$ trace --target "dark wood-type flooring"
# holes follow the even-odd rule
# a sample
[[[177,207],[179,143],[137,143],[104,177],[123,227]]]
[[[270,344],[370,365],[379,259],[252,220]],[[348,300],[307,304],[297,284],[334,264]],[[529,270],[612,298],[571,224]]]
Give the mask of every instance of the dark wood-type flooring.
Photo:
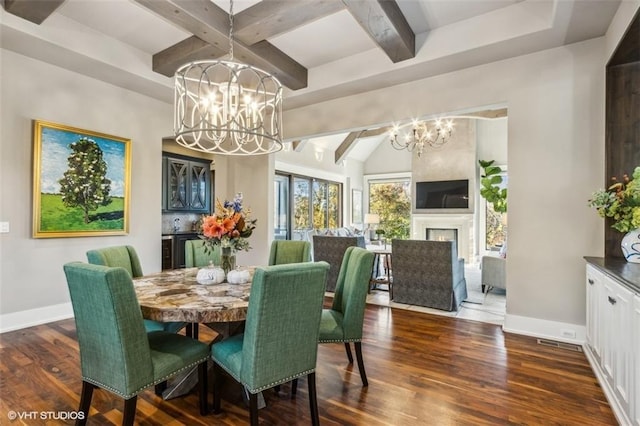
[[[616,425],[616,420],[583,353],[539,345],[534,338],[504,333],[495,325],[378,306],[368,305],[365,320],[363,350],[369,382],[369,388],[362,388],[357,366],[348,366],[343,344],[324,344],[318,349],[317,386],[321,424],[330,425]],[[66,412],[77,410],[81,385],[78,350],[73,319],[56,322],[0,335],[0,425],[69,424],[73,422],[40,420],[40,412]],[[224,414],[199,417],[197,392],[165,402],[150,389],[139,395],[136,420],[141,425],[162,425],[247,424],[248,412],[239,392],[223,402]],[[260,424],[285,425],[304,425],[310,423],[306,380],[300,379],[296,399],[289,398],[289,385],[283,385],[278,395],[272,390],[264,392],[267,408],[260,410]],[[121,424],[123,401],[105,390],[95,390],[88,425]],[[7,420],[11,409],[15,412],[39,412],[27,420]],[[212,338],[214,333],[201,327],[201,341]]]

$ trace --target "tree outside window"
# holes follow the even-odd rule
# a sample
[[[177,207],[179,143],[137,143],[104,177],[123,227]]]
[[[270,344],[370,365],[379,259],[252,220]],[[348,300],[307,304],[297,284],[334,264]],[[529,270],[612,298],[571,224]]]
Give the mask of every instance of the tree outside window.
[[[411,201],[410,186],[410,180],[401,180],[403,181],[383,182],[371,182],[369,185],[369,212],[380,215],[380,223],[376,228],[383,231],[384,238],[388,240],[395,239],[408,239],[410,234]]]

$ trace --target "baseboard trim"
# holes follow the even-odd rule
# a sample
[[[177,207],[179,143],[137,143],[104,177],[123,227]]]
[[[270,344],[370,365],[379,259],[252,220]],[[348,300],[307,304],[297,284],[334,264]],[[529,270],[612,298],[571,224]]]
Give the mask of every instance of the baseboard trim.
[[[503,331],[518,334],[539,338],[543,338],[556,341],[575,344],[582,346],[584,345],[586,334],[586,327],[574,324],[532,318],[506,314],[503,326]],[[575,336],[569,336],[569,334],[574,332]]]
[[[71,302],[66,303],[39,308],[0,315],[0,333],[8,332],[69,318],[74,318]]]

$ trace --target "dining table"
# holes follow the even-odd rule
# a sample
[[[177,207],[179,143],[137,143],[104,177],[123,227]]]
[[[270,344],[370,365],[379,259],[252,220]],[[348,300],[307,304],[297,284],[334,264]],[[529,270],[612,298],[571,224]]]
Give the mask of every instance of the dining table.
[[[212,343],[243,331],[244,324],[247,314],[251,284],[256,267],[245,267],[249,272],[249,281],[242,284],[233,284],[226,282],[215,284],[200,284],[197,280],[199,267],[167,270],[132,279],[143,317],[146,319],[164,322],[185,322],[191,324],[203,324],[217,332],[217,337]],[[197,382],[196,369],[176,378],[161,394],[165,400],[186,394]]]

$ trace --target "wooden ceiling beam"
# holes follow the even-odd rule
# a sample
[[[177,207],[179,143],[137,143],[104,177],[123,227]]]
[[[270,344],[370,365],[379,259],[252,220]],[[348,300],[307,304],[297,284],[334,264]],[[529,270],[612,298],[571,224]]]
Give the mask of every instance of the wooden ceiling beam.
[[[234,16],[234,33],[236,38],[247,45],[251,45],[258,42],[287,32],[306,24],[343,10],[345,6],[341,0],[299,0],[295,1],[287,0],[264,0],[240,12]]]
[[[4,0],[3,4],[5,11],[39,25],[56,10],[59,6],[63,4],[65,0]]]
[[[221,57],[229,52],[200,39],[195,35],[154,55],[152,59],[152,68],[154,71],[167,76],[172,77],[177,69],[184,64],[198,60],[209,60]]]
[[[209,0],[135,0],[135,1],[202,40],[223,51],[228,51],[229,14]],[[266,41],[262,41],[249,46],[234,38],[234,57],[239,61],[259,68],[277,77],[282,84],[293,90],[301,89],[307,86],[307,69]],[[194,49],[204,48],[190,38],[163,51],[167,55],[167,51],[171,49],[175,54],[168,59],[173,63],[186,63],[190,60],[180,61],[176,53],[183,52],[188,56],[195,54]],[[168,63],[162,62],[162,57],[154,58],[154,70],[168,76],[172,76],[176,70]],[[209,55],[215,50],[208,50]]]
[[[387,55],[395,63],[415,57],[415,35],[401,11],[395,0],[372,0],[368,1],[356,0],[342,0],[351,14],[361,26]]]
[[[360,131],[350,132],[336,150],[334,154],[334,158],[335,164],[340,163],[348,154],[354,147],[356,142],[361,136],[361,135],[365,130]]]

